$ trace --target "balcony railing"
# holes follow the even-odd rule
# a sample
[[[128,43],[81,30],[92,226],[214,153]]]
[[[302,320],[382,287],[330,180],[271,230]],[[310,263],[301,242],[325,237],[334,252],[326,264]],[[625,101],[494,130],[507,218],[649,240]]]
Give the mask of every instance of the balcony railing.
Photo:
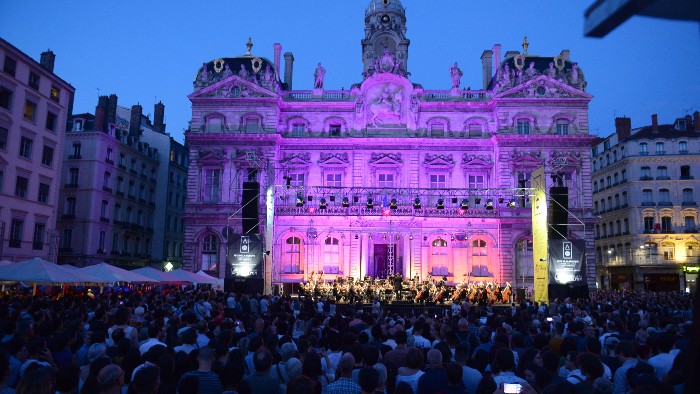
[[[697,202],[693,201],[683,201],[682,204],[682,206],[696,206],[697,204]]]
[[[652,201],[643,201],[641,204],[641,206],[656,206],[656,203]]]
[[[643,181],[653,180],[654,178],[652,176],[644,175],[642,176],[640,176],[640,180]]]
[[[673,203],[669,201],[660,201],[658,204],[658,206],[673,206]]]
[[[657,175],[656,180],[669,180],[671,179],[670,176],[658,176]]]
[[[694,178],[693,176],[687,175],[681,175],[680,178],[680,180],[693,180]]]
[[[105,186],[103,186],[103,191],[105,191],[111,193],[112,193],[113,189],[109,187]]]
[[[68,158],[70,160],[77,160],[82,159],[82,156],[79,154],[75,155],[69,155]]]

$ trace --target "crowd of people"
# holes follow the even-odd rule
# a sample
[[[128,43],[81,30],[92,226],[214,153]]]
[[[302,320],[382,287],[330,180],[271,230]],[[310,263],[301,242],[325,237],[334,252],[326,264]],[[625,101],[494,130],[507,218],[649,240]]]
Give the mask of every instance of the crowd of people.
[[[304,394],[415,393],[597,393],[604,394],[697,392],[697,375],[688,372],[698,366],[697,327],[693,325],[693,297],[685,293],[595,292],[587,299],[554,300],[549,304],[525,303],[503,307],[462,303],[445,309],[445,315],[428,315],[415,308],[407,315],[393,313],[387,307],[330,309],[321,299],[266,296],[173,288],[139,292],[78,293],[68,296],[34,296],[6,293],[0,299],[0,393],[36,394],[204,393]]]

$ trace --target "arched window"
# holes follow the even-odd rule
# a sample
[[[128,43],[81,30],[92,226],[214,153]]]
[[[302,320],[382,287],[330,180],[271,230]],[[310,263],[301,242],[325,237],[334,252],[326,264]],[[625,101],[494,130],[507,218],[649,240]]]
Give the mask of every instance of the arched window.
[[[667,261],[674,260],[674,244],[671,242],[662,242],[661,245],[660,254],[663,258],[663,259]]]
[[[304,273],[301,269],[301,239],[298,237],[290,237],[285,240],[283,247],[282,266],[282,273]]]
[[[440,238],[438,238],[432,242],[432,247],[431,251],[432,257],[431,261],[432,263],[432,270],[431,274],[438,276],[445,276],[449,274],[448,259],[448,245],[447,241]]]
[[[518,119],[516,122],[517,130],[517,134],[530,134],[530,120],[528,119]]]
[[[661,231],[664,233],[671,233],[673,229],[672,226],[672,217],[670,216],[662,216],[661,219]]]
[[[656,145],[656,153],[657,155],[661,155],[665,154],[665,144],[662,142],[657,142]]]
[[[648,155],[648,146],[646,142],[643,142],[639,144],[639,154],[642,155]]]
[[[522,239],[516,243],[516,249],[515,253],[516,263],[516,272],[517,280],[524,282],[533,280],[534,274],[534,268],[533,245],[532,240],[526,239]]]
[[[206,121],[206,131],[209,133],[221,133],[223,132],[224,124],[224,118],[220,116],[210,116]]]
[[[341,271],[339,270],[340,262],[340,243],[338,238],[328,236],[325,240],[324,243],[323,255],[324,259],[323,264],[324,268],[323,269],[325,274],[337,274]]]
[[[556,131],[558,135],[568,135],[569,133],[569,121],[565,119],[558,119],[556,123]]]
[[[204,236],[202,240],[201,267],[202,270],[210,270],[215,268],[218,261],[218,237],[213,234],[209,234]]]
[[[487,244],[485,240],[477,239],[472,241],[472,276],[476,276],[480,277],[487,276],[491,276],[488,269],[488,253]]]

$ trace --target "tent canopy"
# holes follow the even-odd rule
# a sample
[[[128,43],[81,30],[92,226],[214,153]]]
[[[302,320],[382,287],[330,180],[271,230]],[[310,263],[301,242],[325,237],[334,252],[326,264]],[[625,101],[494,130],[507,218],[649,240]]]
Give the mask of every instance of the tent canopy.
[[[18,281],[32,283],[60,284],[79,283],[109,283],[86,273],[68,269],[40,258],[34,258],[9,265],[0,266],[0,280],[9,281]]]
[[[135,272],[126,270],[103,262],[95,265],[90,266],[80,269],[80,271],[89,275],[96,277],[109,283],[121,282],[136,283],[157,283],[158,281],[154,279]]]
[[[136,273],[152,279],[162,284],[172,284],[176,285],[189,284],[193,282],[190,280],[185,280],[168,276],[165,272],[155,269],[151,267],[142,267],[129,272]]]
[[[191,282],[195,284],[208,284],[217,285],[217,279],[208,275],[204,276],[194,273],[180,269],[169,272],[165,274],[169,276],[169,277]]]

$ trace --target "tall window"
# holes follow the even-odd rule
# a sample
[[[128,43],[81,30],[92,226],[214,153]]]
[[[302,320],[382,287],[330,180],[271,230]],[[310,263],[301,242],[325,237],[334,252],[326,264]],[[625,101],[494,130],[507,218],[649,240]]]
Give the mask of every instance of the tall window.
[[[665,154],[665,144],[662,142],[657,142],[656,145],[656,153],[657,155],[661,155]]]
[[[51,167],[53,163],[54,149],[53,147],[44,145],[42,153],[42,164],[46,166]]]
[[[298,237],[288,237],[285,241],[283,252],[283,259],[282,272],[287,273],[304,273],[301,269],[301,239]]]
[[[36,120],[37,104],[34,102],[26,99],[23,114],[24,119],[25,119],[31,122],[35,122]]]
[[[32,248],[35,250],[42,250],[44,245],[45,223],[35,223],[33,238],[33,244]]]
[[[670,242],[665,242],[661,243],[661,249],[660,251],[663,257],[663,259],[667,261],[674,260],[674,244]]]
[[[210,269],[217,264],[218,246],[218,238],[214,234],[209,234],[204,237],[202,243],[202,262],[201,269],[206,270]]]
[[[521,280],[530,278],[531,280],[534,276],[534,266],[533,245],[532,240],[523,239],[516,243],[516,259],[517,279]]]
[[[323,267],[324,273],[331,274],[339,274],[340,258],[340,244],[338,239],[334,237],[327,237],[324,242],[324,269]]]
[[[685,228],[685,232],[691,233],[692,232],[694,233],[696,229],[695,218],[694,216],[685,216],[684,219]]]
[[[382,173],[378,174],[378,187],[385,187],[389,188],[394,187],[394,174],[386,173]]]
[[[0,107],[5,108],[3,109],[11,110],[12,107],[13,91],[3,86],[0,86]]]
[[[333,187],[341,187],[342,185],[342,181],[341,183],[342,178],[342,174],[338,173],[334,174],[326,174],[326,186]]]
[[[77,201],[75,197],[70,197],[66,199],[66,202],[64,210],[64,214],[67,216],[75,216],[76,212]]]
[[[13,59],[6,55],[5,56],[3,67],[3,71],[9,75],[13,76],[14,78],[16,71],[16,64],[17,66],[16,60]]]
[[[305,124],[301,123],[294,123],[292,127],[292,136],[295,137],[301,137],[304,135],[305,129]]]
[[[645,216],[643,220],[644,220],[644,232],[647,233],[652,233],[654,229],[654,218],[650,216]]]
[[[206,125],[206,131],[209,133],[221,133],[223,129],[223,118],[219,117],[212,117],[207,120]]]
[[[473,189],[481,189],[485,187],[485,179],[484,175],[468,175],[468,188]]]
[[[290,185],[293,186],[304,186],[305,180],[305,174],[303,173],[292,173],[288,176],[291,178]]]
[[[72,247],[72,232],[73,234],[72,228],[66,228],[62,231],[60,243],[60,248],[70,250]]]
[[[647,166],[642,166],[641,169],[641,177],[645,179],[651,178],[651,168]]]
[[[119,204],[115,204],[114,209],[113,221],[118,221],[122,220],[121,215],[121,205]]]
[[[39,185],[39,189],[37,201],[43,203],[48,203],[49,197],[50,188],[49,184],[41,183]]]
[[[666,203],[670,202],[670,194],[669,189],[660,189],[659,192],[659,199],[660,203]]]
[[[0,150],[5,150],[7,149],[7,145],[9,130],[7,127],[0,126]]]
[[[488,270],[488,255],[487,244],[485,240],[476,239],[472,241],[472,276],[491,276]]]
[[[106,219],[107,218],[108,202],[107,200],[102,200],[101,205],[100,214],[100,218]]]
[[[117,233],[113,233],[112,244],[112,253],[114,253],[118,252],[119,248],[119,234]]]
[[[246,133],[255,133],[259,131],[260,131],[260,119],[258,118],[246,118],[244,122],[244,128]]]
[[[45,128],[50,131],[55,132],[56,130],[57,119],[57,115],[54,113],[48,110],[45,124]]]
[[[621,180],[624,181],[622,182],[627,181],[627,174],[626,170],[623,169],[621,172]]]
[[[666,233],[670,233],[672,230],[672,218],[669,216],[663,216],[661,219],[661,228],[662,232]]]
[[[688,165],[684,165],[680,167],[680,179],[692,179],[691,175],[690,166]]]
[[[432,261],[432,275],[439,275],[444,276],[449,274],[448,259],[448,246],[447,241],[439,238],[432,242],[432,248],[431,252],[432,256],[431,263]]]
[[[650,189],[644,189],[642,192],[642,203],[648,205],[653,205],[653,197],[652,190]]]
[[[22,243],[23,233],[24,220],[20,219],[12,219],[10,228],[10,232],[9,247],[14,248],[20,248]]]
[[[530,121],[528,120],[518,120],[517,123],[517,133],[520,134],[529,134],[530,132]]]
[[[625,234],[629,234],[630,233],[629,220],[628,218],[625,218],[623,219],[624,223],[624,232]]]
[[[32,155],[33,140],[29,138],[22,136],[20,140],[20,144],[19,153],[20,156],[27,159],[31,159]]]
[[[40,80],[40,75],[39,75],[32,71],[30,71],[28,81],[28,86],[35,90],[39,90]]]
[[[687,149],[687,142],[685,141],[680,141],[679,144],[679,153],[684,154],[688,152]]]
[[[104,171],[103,182],[103,188],[110,188],[111,182],[111,173],[106,171],[105,173]]]
[[[113,163],[113,152],[112,148],[107,148],[106,153],[105,160],[110,163]]]
[[[445,125],[441,123],[435,123],[430,126],[431,137],[444,137],[445,133]]]
[[[204,202],[212,203],[216,203],[220,202],[220,198],[221,170],[219,169],[204,169],[204,181],[203,198]]]
[[[657,169],[657,179],[664,179],[668,178],[668,174],[667,167],[665,166],[658,166]]]
[[[16,181],[15,196],[21,198],[27,198],[28,182],[29,182],[28,178],[21,176],[17,176]]]
[[[683,191],[683,203],[690,203],[694,201],[693,193],[693,189],[689,188],[684,188]]]
[[[98,248],[98,252],[102,253],[103,249],[104,251],[105,249],[106,231],[100,231],[99,233]]]
[[[79,169],[77,168],[70,168],[69,171],[69,185],[72,187],[77,187],[78,183],[79,175]]]
[[[446,175],[442,174],[434,174],[430,175],[430,187],[433,189],[442,189],[446,187]]]
[[[639,151],[640,155],[647,155],[648,153],[648,144],[645,142],[643,142],[639,144]]]
[[[558,120],[556,124],[556,130],[558,135],[568,135],[569,131],[569,125],[568,121],[564,120]]]

